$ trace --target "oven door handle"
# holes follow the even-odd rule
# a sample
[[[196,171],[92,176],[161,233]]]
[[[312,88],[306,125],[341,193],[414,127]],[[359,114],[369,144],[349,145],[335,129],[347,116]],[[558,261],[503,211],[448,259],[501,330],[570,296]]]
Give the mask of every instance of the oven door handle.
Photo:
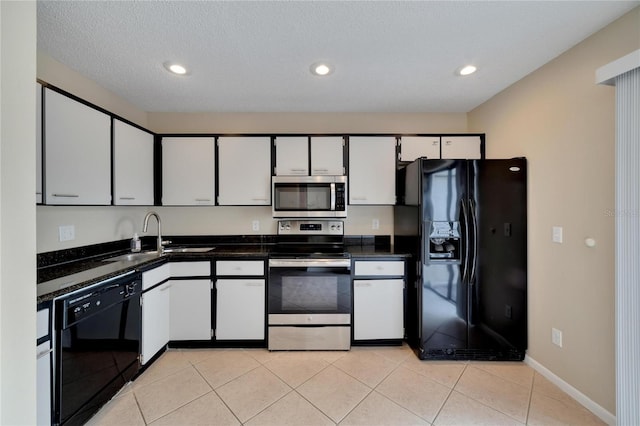
[[[312,267],[343,268],[350,269],[351,262],[350,259],[269,259],[269,267]]]

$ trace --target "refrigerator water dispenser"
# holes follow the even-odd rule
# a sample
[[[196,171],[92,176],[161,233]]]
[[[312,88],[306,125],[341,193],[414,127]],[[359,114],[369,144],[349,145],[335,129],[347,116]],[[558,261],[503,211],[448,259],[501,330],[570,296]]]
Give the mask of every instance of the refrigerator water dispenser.
[[[460,240],[460,222],[436,221],[430,222],[428,245],[427,249],[429,259],[434,260],[460,260],[461,253]]]

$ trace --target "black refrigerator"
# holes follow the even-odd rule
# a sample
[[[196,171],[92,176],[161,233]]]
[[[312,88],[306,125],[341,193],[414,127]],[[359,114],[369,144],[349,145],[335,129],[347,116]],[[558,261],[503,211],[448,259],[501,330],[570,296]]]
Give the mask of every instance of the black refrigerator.
[[[415,261],[407,291],[406,330],[408,339],[421,359],[523,360],[527,346],[527,231],[526,160],[522,158],[503,160],[433,160],[421,158],[398,170],[398,204],[395,208],[394,244],[397,250],[410,251]]]

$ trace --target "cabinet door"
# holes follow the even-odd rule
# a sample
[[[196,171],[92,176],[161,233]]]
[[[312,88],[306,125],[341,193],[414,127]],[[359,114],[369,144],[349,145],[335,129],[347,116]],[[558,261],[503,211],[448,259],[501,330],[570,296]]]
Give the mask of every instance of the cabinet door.
[[[309,175],[309,156],[308,137],[277,137],[275,141],[276,155],[276,167],[275,173],[277,176],[288,175]]]
[[[481,159],[481,140],[480,136],[442,136],[442,159]]]
[[[162,205],[215,205],[215,147],[214,138],[200,137],[168,137],[162,139]]]
[[[425,136],[402,136],[400,143],[400,161],[411,162],[418,158],[425,157],[431,159],[440,159],[440,137],[438,136],[433,137]]]
[[[169,339],[170,303],[170,293],[171,283],[168,282],[142,294],[142,326],[141,363],[145,364],[168,343]]]
[[[154,205],[154,182],[153,178],[154,172],[153,166],[154,154],[153,150],[154,138],[152,134],[142,130],[114,118],[113,132],[114,146],[113,173],[114,177],[114,205]]]
[[[37,405],[37,425],[50,425],[52,421],[51,399],[51,373],[52,365],[51,342],[47,341],[37,346],[37,384],[36,393]]]
[[[44,114],[45,134],[45,183],[46,191],[45,200],[46,204],[98,205],[107,205],[111,203],[111,119],[108,115],[49,89],[45,89],[45,110]]]
[[[218,141],[219,169],[218,167],[219,187],[218,205],[271,205],[271,146],[269,137],[219,137]]]
[[[311,137],[311,175],[344,175],[344,153],[343,155],[344,142],[343,137]]]
[[[36,203],[43,203],[42,169],[42,85],[36,82]]]
[[[187,280],[171,280],[170,321],[170,340],[211,340],[211,281],[208,279],[189,279]]]
[[[396,151],[396,137],[350,137],[349,142],[349,204],[372,205],[395,205],[395,189],[396,163],[395,159]]]
[[[354,340],[391,339],[402,339],[404,332],[403,328],[404,306],[404,281],[400,279],[391,279],[387,280],[354,280]]]
[[[216,330],[215,335],[217,340],[264,340],[265,318],[265,279],[217,279],[216,284],[217,293],[216,314]]]

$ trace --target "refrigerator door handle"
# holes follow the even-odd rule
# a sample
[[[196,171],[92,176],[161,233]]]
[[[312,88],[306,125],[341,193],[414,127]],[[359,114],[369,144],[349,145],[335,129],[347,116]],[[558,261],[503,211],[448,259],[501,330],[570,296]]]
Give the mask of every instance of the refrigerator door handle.
[[[464,252],[463,267],[462,282],[466,282],[467,274],[468,270],[469,256],[469,221],[466,204],[462,198],[461,203],[463,216],[464,230],[464,242],[465,248]]]
[[[469,202],[469,207],[473,225],[473,248],[472,265],[469,280],[470,285],[474,285],[476,269],[477,264],[478,244],[478,225],[475,210],[475,203],[470,197]]]

